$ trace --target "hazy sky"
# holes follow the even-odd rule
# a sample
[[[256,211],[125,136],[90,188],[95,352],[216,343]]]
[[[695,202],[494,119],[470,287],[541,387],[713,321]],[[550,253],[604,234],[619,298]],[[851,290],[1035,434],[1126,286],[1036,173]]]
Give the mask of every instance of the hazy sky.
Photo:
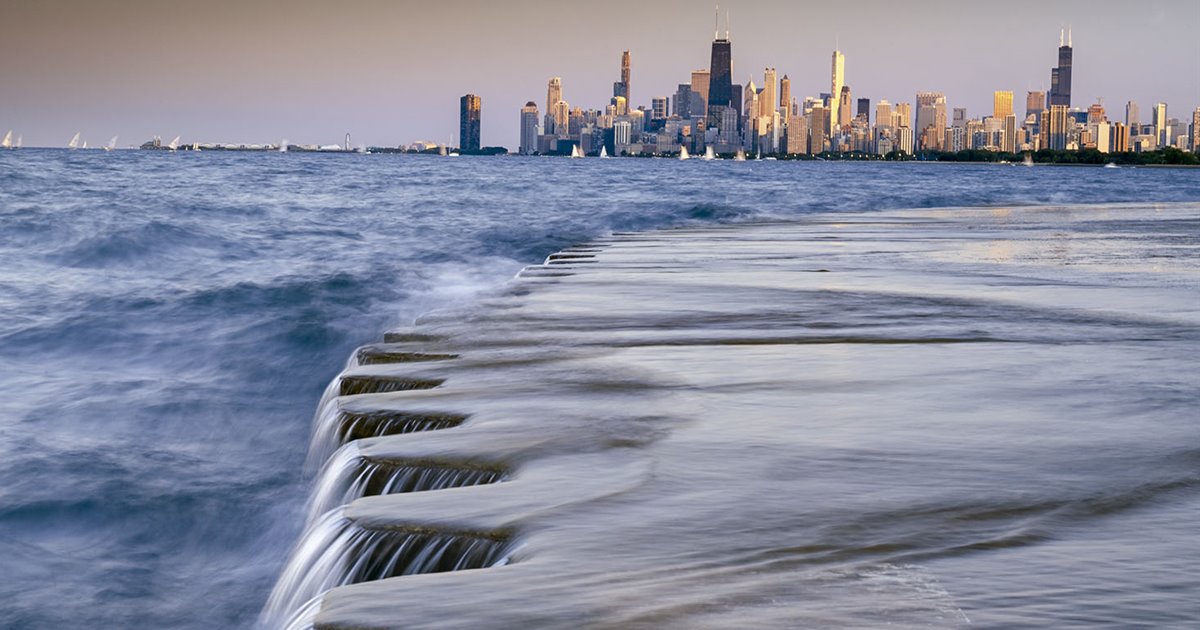
[[[95,146],[118,134],[122,145],[137,144],[155,135],[201,141],[340,143],[348,131],[356,144],[395,145],[420,139],[447,141],[457,134],[458,97],[469,91],[482,96],[482,143],[517,148],[519,108],[531,99],[543,110],[548,77],[562,76],[566,101],[587,108],[603,108],[618,77],[621,50],[632,50],[632,102],[649,106],[651,96],[669,95],[697,69],[707,67],[713,28],[713,3],[676,0],[578,2],[529,0],[326,1],[0,0],[0,134],[12,127],[31,146],[63,146],[77,130]],[[764,65],[791,76],[793,95],[801,98],[829,90],[830,54],[836,40],[846,57],[846,81],[856,98],[912,101],[917,90],[943,90],[951,107],[967,107],[972,117],[990,112],[993,89],[1013,90],[1017,112],[1024,112],[1024,91],[1047,88],[1062,24],[1074,28],[1073,106],[1085,106],[1102,96],[1112,118],[1123,118],[1125,101],[1136,100],[1146,121],[1152,102],[1168,102],[1170,117],[1187,118],[1200,103],[1200,2],[1189,0],[1012,0],[997,2],[950,0],[814,2],[729,0],[720,4],[731,13],[735,82],[761,81]]]

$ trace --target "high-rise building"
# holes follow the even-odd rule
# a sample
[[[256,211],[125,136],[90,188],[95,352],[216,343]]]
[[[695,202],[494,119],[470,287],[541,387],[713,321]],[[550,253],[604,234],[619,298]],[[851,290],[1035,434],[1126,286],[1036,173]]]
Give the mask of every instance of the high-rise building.
[[[1153,122],[1155,136],[1158,148],[1163,148],[1167,146],[1171,143],[1171,138],[1168,137],[1167,124],[1167,104],[1161,102],[1156,104],[1153,109]]]
[[[850,86],[843,85],[840,91],[840,95],[838,101],[838,124],[839,130],[846,130],[850,125],[851,120],[853,116],[853,105]]]
[[[1068,124],[1074,120],[1068,116],[1068,107],[1064,105],[1056,105],[1052,104],[1043,117],[1044,123],[1042,127],[1043,147],[1055,150],[1066,150],[1069,131]]]
[[[709,69],[692,70],[691,77],[691,90],[694,95],[698,95],[701,101],[699,110],[694,110],[690,113],[694,117],[698,117],[705,116],[708,109],[708,100],[710,92],[711,76]]]
[[[876,106],[876,127],[892,127],[892,111],[890,103],[885,99],[881,99]]]
[[[776,92],[777,88],[776,71],[774,68],[764,68],[764,77],[763,92],[760,96],[759,103],[760,109],[759,116],[769,117],[777,108],[777,96]]]
[[[470,151],[476,152],[480,150],[480,135],[481,101],[480,97],[472,94],[468,94],[460,97],[460,149],[465,152]]]
[[[690,84],[678,84],[674,99],[673,115],[678,116],[683,119],[687,119],[691,117],[691,105],[693,101],[693,96]]]
[[[1043,91],[1027,91],[1026,109],[1025,114],[1027,119],[1031,114],[1040,117],[1041,112],[1045,110],[1046,104],[1046,93]]]
[[[784,111],[787,120],[791,120],[791,106],[792,100],[791,96],[790,81],[789,77],[785,74],[780,83],[780,93],[777,107]]]
[[[919,150],[939,150],[946,126],[946,102],[943,92],[920,92],[916,94],[917,116],[914,132],[916,136],[920,141]]]
[[[561,77],[552,77],[548,82],[546,111],[548,115],[553,109],[556,103],[563,100],[562,86]]]
[[[1087,124],[1093,124],[1108,120],[1102,103],[1098,102],[1088,107],[1087,113]]]
[[[906,101],[895,105],[893,109],[893,126],[898,127],[912,127],[912,105]],[[908,146],[907,151],[911,153],[911,141]]]
[[[953,108],[952,113],[951,127],[956,128],[966,128],[967,118],[966,108]]]
[[[1193,152],[1200,153],[1200,107],[1197,107],[1194,111],[1192,116],[1191,131],[1191,149]]]
[[[1015,153],[1017,144],[1017,122],[1015,114],[1009,113],[1002,119],[1003,125],[1001,132],[1001,140],[1000,147],[1001,151],[1009,153]]]
[[[837,110],[842,87],[844,83],[844,68],[845,60],[844,56],[840,51],[835,49],[832,55],[830,103],[829,106],[831,109],[826,133],[831,137],[834,135],[839,118]]]
[[[668,101],[669,101],[668,97],[652,97],[651,120],[662,120],[668,118],[669,114]]]
[[[1128,152],[1130,149],[1130,142],[1129,129],[1127,125],[1118,122],[1111,125],[1112,143],[1112,151],[1118,153]]]
[[[537,141],[541,131],[539,124],[539,114],[535,101],[530,101],[521,109],[520,128],[520,139],[519,152],[525,155],[529,155],[537,152]]]
[[[857,103],[856,118],[869,125],[870,115],[870,98],[858,98]]]
[[[732,85],[732,68],[731,47],[728,24],[723,39],[714,27],[714,39],[711,46],[710,67],[710,78],[705,87],[707,123],[711,128],[721,125],[723,109],[731,107],[740,107],[740,103],[734,100]]]
[[[1065,42],[1060,31],[1060,46],[1058,50],[1058,64],[1051,72],[1051,84],[1049,105],[1062,105],[1069,108],[1071,104],[1072,63],[1073,49],[1070,34],[1068,30]]]
[[[1131,100],[1127,102],[1126,106],[1125,125],[1131,130],[1136,130],[1140,126],[1140,113],[1138,105],[1133,101]],[[1138,134],[1134,131],[1134,135]]]
[[[810,137],[810,153],[818,154],[826,150],[826,146],[830,137],[827,130],[830,129],[829,121],[831,112],[822,105],[816,105],[808,112],[808,126]]]
[[[571,110],[569,104],[565,101],[561,99],[554,104],[552,111],[548,114],[553,121],[554,129],[553,133],[559,137],[565,137],[571,135],[572,131],[570,127],[571,117]]]
[[[620,81],[614,82],[613,89],[613,97],[623,97],[628,104],[630,101],[630,79],[631,71],[630,50],[623,51],[621,63],[621,76]]]
[[[994,91],[994,98],[993,117],[1002,121],[1007,116],[1013,113],[1013,91]]]

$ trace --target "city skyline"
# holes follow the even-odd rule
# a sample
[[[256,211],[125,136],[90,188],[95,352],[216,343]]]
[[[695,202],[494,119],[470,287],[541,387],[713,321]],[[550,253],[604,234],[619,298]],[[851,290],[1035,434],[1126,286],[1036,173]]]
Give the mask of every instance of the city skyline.
[[[535,23],[549,2],[437,4],[363,2],[340,8],[311,3],[210,4],[117,2],[100,7],[78,2],[50,2],[33,5],[4,1],[12,33],[0,42],[0,72],[8,101],[0,111],[0,132],[12,128],[23,134],[26,145],[62,146],[79,130],[96,145],[118,134],[124,147],[157,135],[201,141],[277,142],[282,137],[321,144],[338,143],[347,131],[363,144],[393,146],[421,139],[442,143],[458,137],[457,99],[470,92],[483,100],[481,144],[518,148],[520,105],[541,101],[548,77],[561,76],[565,101],[597,109],[611,99],[623,50],[632,53],[631,107],[650,106],[711,61],[712,4],[675,1],[642,8],[607,29],[608,16],[594,16],[605,37],[576,37],[509,30],[502,25]],[[725,2],[720,11],[731,15],[732,83],[760,80],[765,66],[790,79],[791,95],[799,100],[829,90],[830,51],[845,54],[844,81],[858,97],[904,103],[920,91],[941,91],[952,107],[966,107],[973,117],[992,112],[995,91],[1049,91],[1060,28],[1073,28],[1072,106],[1085,108],[1100,95],[1111,113],[1131,100],[1138,103],[1146,122],[1155,103],[1167,102],[1170,117],[1182,117],[1200,103],[1200,43],[1192,36],[1200,22],[1200,8],[1177,2],[1145,2],[1133,13],[1118,2],[1015,3],[1002,13],[937,1],[921,3],[895,17],[884,9],[892,4],[867,1],[852,15],[838,15],[832,9],[776,3]],[[477,37],[476,46],[462,46],[461,38]],[[889,20],[869,19],[872,9]]]

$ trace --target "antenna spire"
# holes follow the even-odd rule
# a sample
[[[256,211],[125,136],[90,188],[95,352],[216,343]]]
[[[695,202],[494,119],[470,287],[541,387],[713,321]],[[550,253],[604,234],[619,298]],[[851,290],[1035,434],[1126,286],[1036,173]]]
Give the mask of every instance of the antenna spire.
[[[1067,46],[1069,47],[1073,47],[1073,45],[1071,37],[1071,29],[1069,25],[1068,28],[1068,39]]]
[[[729,40],[730,36],[730,14],[727,8],[726,23],[726,40]]]
[[[1060,47],[1064,46],[1065,44],[1065,39],[1064,37],[1065,33],[1065,29],[1060,29]]]
[[[714,40],[719,39],[719,5],[715,5],[714,12]]]

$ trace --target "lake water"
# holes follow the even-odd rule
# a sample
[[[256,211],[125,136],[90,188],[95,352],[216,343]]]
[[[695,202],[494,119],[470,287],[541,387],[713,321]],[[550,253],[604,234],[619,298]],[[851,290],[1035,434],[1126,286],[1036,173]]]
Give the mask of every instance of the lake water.
[[[461,356],[417,369],[445,386],[385,398],[463,415],[462,427],[369,442],[378,459],[478,461],[492,446],[498,484],[363,499],[343,517],[364,523],[404,509],[422,523],[459,518],[504,532],[504,567],[363,583],[325,601],[324,620],[417,626],[716,627],[739,625],[1066,627],[1191,627],[1200,617],[1195,523],[1200,514],[1200,432],[1196,431],[1200,236],[1200,172],[1194,170],[1066,168],[977,165],[625,160],[24,150],[0,152],[0,608],[10,627],[253,627],[305,528],[314,476],[305,466],[317,403],[356,348],[437,309],[418,327],[446,337],[411,350]],[[564,274],[513,274],[562,248],[597,242]],[[382,596],[413,598],[389,613]]]

